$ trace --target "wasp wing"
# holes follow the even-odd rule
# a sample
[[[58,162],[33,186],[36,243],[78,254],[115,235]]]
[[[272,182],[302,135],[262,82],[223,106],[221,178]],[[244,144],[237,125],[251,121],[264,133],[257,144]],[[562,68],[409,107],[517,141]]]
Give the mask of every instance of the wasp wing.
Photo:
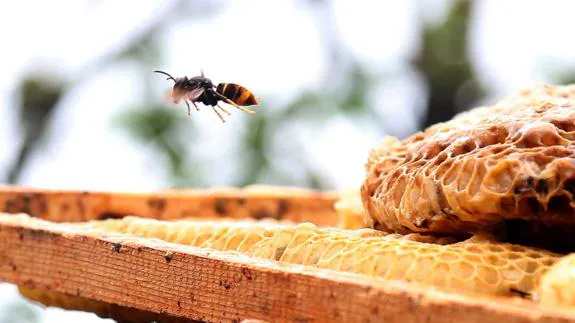
[[[195,101],[204,93],[205,89],[202,87],[197,87],[195,88],[190,90],[186,90],[185,94],[184,95],[188,100],[193,102]]]
[[[177,104],[181,103],[184,101],[195,101],[204,93],[204,89],[200,87],[195,87],[197,88],[189,89],[169,88],[164,91],[163,99],[166,103]]]

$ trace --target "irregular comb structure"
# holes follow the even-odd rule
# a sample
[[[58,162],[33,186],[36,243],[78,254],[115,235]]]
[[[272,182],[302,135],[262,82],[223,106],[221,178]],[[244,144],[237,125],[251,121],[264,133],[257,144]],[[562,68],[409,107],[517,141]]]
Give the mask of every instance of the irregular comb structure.
[[[528,89],[488,107],[480,107],[458,115],[448,122],[436,124],[402,141],[395,138],[386,138],[379,147],[371,152],[366,165],[367,176],[361,188],[363,203],[376,228],[396,232],[463,233],[484,229],[510,219],[536,220],[551,224],[575,224],[575,85],[567,86],[539,86]]]
[[[496,295],[511,295],[517,290],[529,293],[535,290],[540,278],[560,256],[549,252],[510,244],[492,242],[488,239],[477,236],[463,242],[456,243],[450,238],[439,238],[414,234],[403,235],[386,233],[372,229],[346,230],[331,228],[319,228],[313,224],[283,225],[270,222],[261,224],[251,222],[201,221],[182,220],[170,222],[134,217],[121,219],[90,222],[81,226],[108,232],[131,234],[142,237],[161,239],[170,242],[223,251],[236,251],[255,257],[295,264],[309,265],[321,268],[362,274],[390,280],[401,280],[440,288],[447,291],[468,292]]]

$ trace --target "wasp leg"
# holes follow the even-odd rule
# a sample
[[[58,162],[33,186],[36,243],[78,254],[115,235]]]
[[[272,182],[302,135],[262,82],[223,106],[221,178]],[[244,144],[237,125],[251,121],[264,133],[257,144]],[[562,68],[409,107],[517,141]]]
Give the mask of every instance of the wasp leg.
[[[251,114],[255,114],[255,112],[245,108],[241,107],[229,99],[219,93],[215,92],[215,94],[225,102],[231,105],[232,105],[242,111]]]
[[[223,108],[224,107],[219,106],[219,104],[215,105],[221,110],[227,114],[227,115],[231,115],[231,113]]]
[[[221,114],[216,110],[214,106],[212,106],[212,108],[214,111],[218,116],[223,123],[225,123],[225,121]]]
[[[198,110],[199,112],[199,109],[195,103],[196,102],[192,101],[191,102],[194,106],[197,112]]]
[[[191,109],[189,104],[187,100],[184,100],[185,104],[186,103],[188,110],[188,115],[191,116]]]

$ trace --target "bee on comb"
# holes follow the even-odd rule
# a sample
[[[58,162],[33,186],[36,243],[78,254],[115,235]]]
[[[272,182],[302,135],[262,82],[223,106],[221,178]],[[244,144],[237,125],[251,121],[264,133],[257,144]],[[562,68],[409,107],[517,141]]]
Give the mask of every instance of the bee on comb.
[[[191,115],[190,102],[198,112],[199,109],[196,103],[202,103],[207,106],[211,106],[222,122],[226,122],[223,117],[216,107],[228,115],[232,115],[227,111],[218,104],[221,101],[231,105],[244,112],[255,115],[254,111],[244,108],[244,106],[250,106],[259,105],[259,98],[246,88],[240,85],[232,83],[219,83],[216,87],[210,79],[205,77],[202,70],[201,75],[189,78],[186,76],[179,78],[175,78],[163,71],[156,70],[154,72],[166,75],[168,80],[175,81],[171,91],[170,96],[174,103],[179,103],[182,99],[188,107],[188,115]]]

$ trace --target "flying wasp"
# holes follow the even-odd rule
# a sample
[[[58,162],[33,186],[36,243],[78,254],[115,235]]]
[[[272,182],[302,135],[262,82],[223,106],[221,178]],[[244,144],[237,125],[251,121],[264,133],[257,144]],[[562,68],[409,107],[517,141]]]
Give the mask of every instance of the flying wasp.
[[[246,88],[240,85],[232,83],[219,83],[216,87],[211,80],[205,77],[202,70],[201,75],[189,78],[185,76],[181,78],[175,78],[163,71],[156,70],[154,72],[166,75],[168,80],[175,81],[172,89],[170,95],[174,103],[179,103],[182,99],[186,103],[188,110],[188,115],[191,115],[190,101],[197,111],[200,111],[195,102],[199,102],[211,107],[218,116],[222,122],[226,122],[223,117],[216,107],[228,115],[232,115],[228,111],[221,107],[218,103],[222,101],[231,105],[244,112],[255,115],[254,111],[244,108],[244,106],[251,106],[259,104],[259,98]]]

